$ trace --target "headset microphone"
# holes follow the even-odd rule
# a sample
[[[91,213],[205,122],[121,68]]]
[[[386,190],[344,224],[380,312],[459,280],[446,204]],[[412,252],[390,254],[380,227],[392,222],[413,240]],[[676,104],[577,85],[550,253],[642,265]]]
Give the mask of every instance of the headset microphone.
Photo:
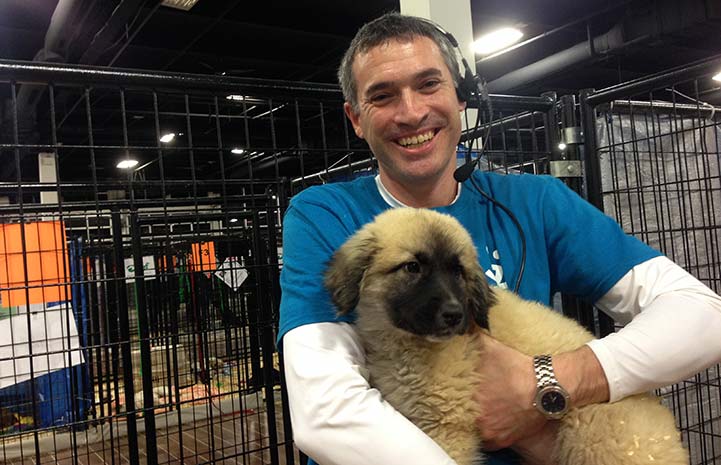
[[[476,158],[465,163],[456,169],[453,174],[454,178],[457,182],[462,183],[466,181],[471,175],[476,165],[480,158]]]
[[[489,121],[477,157],[471,158],[475,136],[468,145],[466,157],[468,161],[454,171],[454,179],[461,184],[470,178],[471,183],[480,195],[495,205],[507,214],[518,230],[521,242],[521,258],[514,292],[518,293],[525,269],[526,257],[526,243],[524,231],[520,223],[511,210],[486,192],[477,184],[475,179],[471,176],[475,167],[479,163],[489,139],[491,127],[490,122],[493,118],[493,109],[485,81],[474,74],[465,58],[461,52],[458,42],[452,34],[444,30],[438,25],[428,20],[446,37],[460,57],[464,70],[464,74],[456,89],[459,100],[467,102],[475,96],[478,106],[478,111],[475,126],[472,132],[474,137],[480,125],[480,114],[484,101],[487,108]]]
[[[464,70],[464,75],[456,90],[460,100],[467,102],[475,96],[478,106],[479,113],[484,102],[488,109],[489,119],[492,119],[492,108],[487,86],[484,80],[475,75],[471,69],[467,61],[461,52],[458,42],[453,35],[436,25],[437,29],[441,31],[456,50],[458,54]],[[490,130],[490,124],[483,141],[483,145],[480,149],[478,155],[475,159],[471,160],[472,149],[473,141],[469,144],[467,155],[468,161],[463,165],[455,170],[454,175],[454,179],[458,182],[464,182],[470,177],[475,167],[478,163],[485,148],[485,144],[488,138]],[[480,122],[480,112],[475,123],[474,134],[477,130]]]

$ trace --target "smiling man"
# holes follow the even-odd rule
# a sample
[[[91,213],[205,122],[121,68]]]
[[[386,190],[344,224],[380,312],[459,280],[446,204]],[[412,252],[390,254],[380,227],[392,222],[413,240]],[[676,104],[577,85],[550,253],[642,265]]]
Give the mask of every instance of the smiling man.
[[[346,102],[344,107],[358,137],[365,139],[378,160],[381,183],[399,200],[409,206],[436,207],[450,204],[458,191],[453,176],[456,160],[455,151],[461,132],[460,112],[465,109],[465,103],[457,99],[455,81],[435,42],[429,38],[420,36],[406,41],[389,41],[356,56],[352,68],[358,90],[358,103]]]
[[[453,179],[464,104],[455,92],[461,78],[455,52],[447,36],[428,20],[389,13],[367,24],[356,34],[341,64],[338,77],[346,100],[344,108],[357,136],[365,140],[378,160],[379,176],[309,188],[292,198],[283,223],[284,264],[281,276],[282,295],[278,341],[284,352],[285,370],[294,435],[297,446],[322,465],[437,465],[454,463],[438,445],[390,406],[368,382],[364,351],[352,325],[353,315],[337,315],[322,279],[331,255],[356,231],[388,208],[408,206],[428,208],[456,217],[472,236],[480,263],[492,285],[506,287],[519,281],[520,269],[526,269],[517,291],[523,298],[547,304],[557,291],[582,297],[627,326],[619,332],[574,351],[552,356],[529,357],[486,337],[484,342],[486,378],[498,380],[476,394],[482,416],[476,421],[487,449],[513,448],[535,464],[552,464],[555,423],[569,407],[614,400],[676,382],[721,360],[721,298],[661,254],[623,232],[619,226],[552,177],[474,172],[471,179],[461,184]],[[549,379],[558,381],[552,387],[559,394],[537,400]],[[514,213],[519,229],[509,215],[481,194],[480,189]],[[515,459],[492,454],[488,464],[515,463]],[[525,256],[521,251],[521,231],[527,245]]]

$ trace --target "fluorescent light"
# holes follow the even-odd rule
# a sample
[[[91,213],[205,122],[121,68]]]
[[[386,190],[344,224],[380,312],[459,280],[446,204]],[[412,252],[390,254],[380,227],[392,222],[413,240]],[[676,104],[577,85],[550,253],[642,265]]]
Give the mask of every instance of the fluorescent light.
[[[238,222],[238,219],[236,218],[232,218],[228,221],[231,223],[235,223]]]
[[[481,37],[473,43],[473,48],[476,54],[486,55],[493,53],[506,48],[518,41],[523,35],[523,33],[517,29],[508,27],[507,28],[503,28],[487,34]]]
[[[160,142],[167,143],[168,143],[174,139],[175,138],[175,134],[173,133],[167,133],[160,137]]]
[[[242,154],[245,152],[244,149],[236,147],[232,149],[231,148],[231,153],[238,155]]]
[[[228,100],[238,101],[242,101],[246,99],[247,97],[242,95],[234,94],[229,94],[231,95],[227,95],[226,98]]]
[[[565,143],[562,142],[558,144],[558,146],[559,150],[563,151],[564,150],[568,147],[567,146]]]
[[[718,73],[712,77],[713,80],[721,82],[721,72]]]
[[[138,165],[139,161],[132,159],[127,159],[119,162],[116,166],[117,168],[124,169],[129,169],[134,167]]]
[[[190,10],[199,0],[164,0],[160,3],[164,6],[178,9],[186,11]]]

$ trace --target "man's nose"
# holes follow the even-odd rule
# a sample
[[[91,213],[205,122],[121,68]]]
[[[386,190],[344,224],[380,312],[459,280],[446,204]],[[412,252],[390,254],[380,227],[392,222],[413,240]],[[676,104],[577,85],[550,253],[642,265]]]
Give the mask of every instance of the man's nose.
[[[405,89],[401,93],[398,110],[396,114],[396,123],[416,127],[422,125],[428,114],[428,107],[421,96],[409,89]]]

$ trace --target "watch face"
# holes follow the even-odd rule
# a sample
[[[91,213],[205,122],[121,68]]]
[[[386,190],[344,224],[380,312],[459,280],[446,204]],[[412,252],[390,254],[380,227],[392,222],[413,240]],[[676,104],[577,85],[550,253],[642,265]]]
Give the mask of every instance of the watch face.
[[[542,395],[541,400],[541,405],[543,409],[547,412],[552,413],[556,413],[563,412],[566,407],[566,399],[562,393],[555,391],[547,391]]]

